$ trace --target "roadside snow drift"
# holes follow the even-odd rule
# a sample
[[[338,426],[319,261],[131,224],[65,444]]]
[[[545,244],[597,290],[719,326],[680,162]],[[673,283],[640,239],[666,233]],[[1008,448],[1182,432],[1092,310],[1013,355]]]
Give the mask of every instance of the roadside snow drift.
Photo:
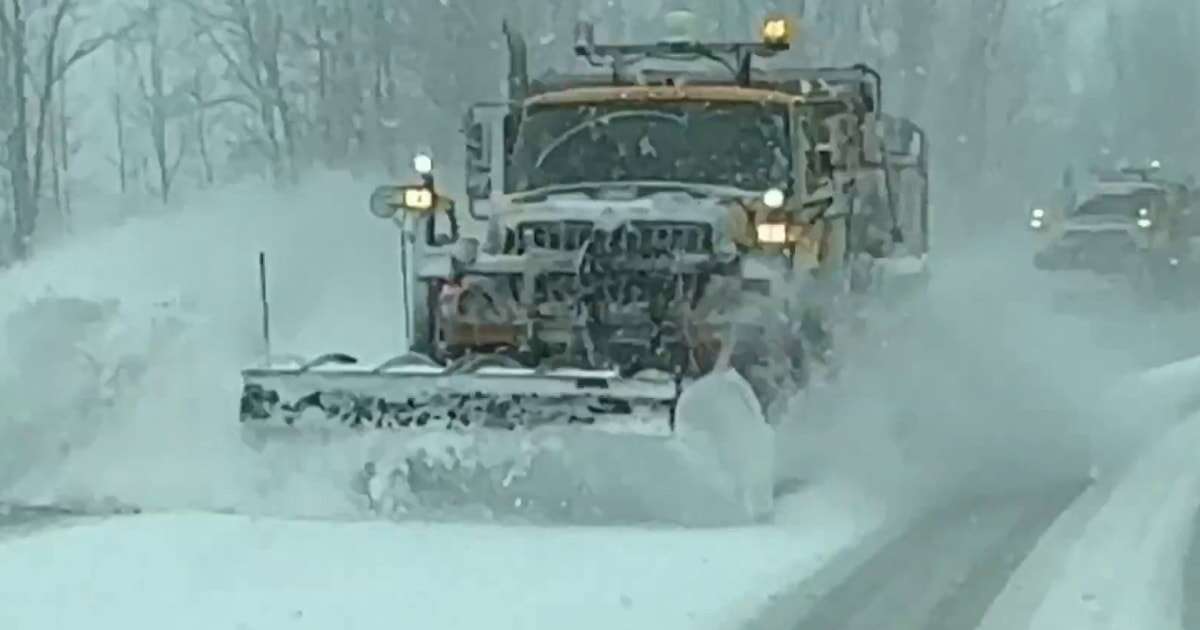
[[[8,540],[0,549],[0,627],[21,629],[151,627],[196,630],[251,628],[258,630],[444,628],[596,629],[639,628],[694,630],[735,628],[770,595],[813,571],[861,534],[850,515],[823,514],[819,526],[795,532],[777,528],[684,531],[611,528],[540,528],[449,525],[302,522],[202,514],[118,517],[86,524],[47,529],[32,537]]]
[[[1200,504],[1200,469],[1195,456],[1200,447],[1200,414],[1166,434],[1153,448],[1148,449],[1125,476],[1117,482],[1108,501],[1090,521],[1072,547],[1057,577],[1029,625],[1032,630],[1067,628],[1151,628],[1166,630],[1182,628],[1183,564],[1192,535],[1196,506]]]

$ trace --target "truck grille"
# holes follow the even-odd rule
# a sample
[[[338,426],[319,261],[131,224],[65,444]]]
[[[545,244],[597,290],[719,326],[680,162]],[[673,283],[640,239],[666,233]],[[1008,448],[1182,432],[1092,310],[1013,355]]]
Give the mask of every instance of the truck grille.
[[[713,249],[713,233],[711,225],[688,222],[634,221],[612,231],[598,229],[589,221],[558,221],[554,222],[528,222],[517,225],[515,242],[510,242],[509,253],[522,254],[531,249],[548,249],[558,251],[577,251],[590,242],[597,251],[604,252],[638,254],[649,254],[667,252],[694,254],[710,253]]]

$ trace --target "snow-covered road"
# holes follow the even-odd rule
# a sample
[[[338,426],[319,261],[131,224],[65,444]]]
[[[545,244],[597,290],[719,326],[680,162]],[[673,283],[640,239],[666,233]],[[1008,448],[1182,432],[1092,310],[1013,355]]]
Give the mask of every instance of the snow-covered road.
[[[767,597],[820,568],[876,525],[867,506],[839,493],[809,490],[784,505],[789,522],[757,527],[687,531],[670,528],[546,528],[490,525],[361,523],[283,520],[205,513],[179,513],[76,519],[46,514],[12,513],[0,519],[0,534],[16,529],[0,546],[0,627],[20,629],[136,627],[277,629],[487,628],[491,629],[588,628],[722,629],[737,627],[766,602]]]
[[[298,465],[268,476],[232,435],[237,370],[257,349],[253,259],[264,248],[277,267],[279,337],[295,352],[360,351],[397,341],[370,322],[391,321],[390,236],[371,221],[345,221],[345,199],[361,193],[361,185],[343,180],[315,184],[312,194],[283,202],[266,194],[157,221],[143,221],[80,244],[43,251],[36,264],[0,278],[0,289],[29,298],[48,292],[85,298],[84,309],[115,297],[123,314],[93,355],[151,365],[146,381],[153,394],[98,423],[68,420],[71,388],[42,340],[27,348],[0,345],[0,354],[25,358],[0,367],[21,402],[46,406],[0,408],[0,440],[20,441],[20,449],[0,449],[0,499],[56,502],[117,497],[155,510],[152,514],[97,519],[0,510],[0,628],[154,626],[249,629],[408,626],[514,628],[890,628],[1012,630],[1018,628],[1180,628],[1185,571],[1182,559],[1191,534],[1200,481],[1200,420],[1178,426],[1127,471],[1101,470],[1098,483],[1074,500],[1080,484],[1062,477],[1091,452],[1152,435],[1200,403],[1200,363],[1177,364],[1128,382],[1129,401],[1096,403],[1096,386],[1119,369],[1104,362],[1126,349],[1082,357],[1080,341],[1064,342],[1060,325],[1002,295],[995,304],[968,293],[979,269],[943,286],[940,301],[916,319],[929,322],[923,333],[893,340],[873,383],[856,379],[855,398],[834,400],[842,411],[781,451],[832,482],[804,488],[780,504],[775,522],[754,527],[688,531],[659,528],[567,528],[336,522],[335,496]],[[194,334],[156,357],[145,326],[151,304],[179,296]],[[922,512],[923,503],[948,488],[974,488],[985,496],[962,495]],[[335,230],[362,245],[350,253],[321,250]],[[1023,488],[988,487],[996,469],[1017,472]],[[1174,323],[1138,361],[1158,360],[1176,332]],[[322,517],[303,521],[216,514],[226,510]],[[60,338],[76,331],[33,316],[25,321]],[[1140,410],[1132,425],[1101,416],[1107,404],[1117,416]],[[25,301],[0,302],[0,320],[23,309]],[[1101,340],[1130,329],[1118,323],[1091,336]],[[927,395],[926,381],[943,385],[938,396]]]
[[[988,612],[989,606],[1045,531],[1082,491],[1082,484],[1048,487],[1041,492],[991,496],[962,497],[920,516],[901,529],[866,538],[865,543],[827,566],[824,570],[777,599],[744,628],[748,630],[827,630],[888,628],[898,630],[974,630]]]
[[[879,532],[767,607],[747,628],[756,630],[863,629],[884,627],[906,630],[993,630],[1120,629],[1193,630],[1200,627],[1200,459],[1200,417],[1198,413],[1172,427],[1125,465],[1084,485],[1047,487],[1044,491],[958,500],[912,521],[900,532]],[[1188,361],[1142,377],[1142,394],[1161,403],[1145,406],[1148,414],[1178,407],[1179,401],[1192,399],[1186,392],[1200,390],[1200,361]]]

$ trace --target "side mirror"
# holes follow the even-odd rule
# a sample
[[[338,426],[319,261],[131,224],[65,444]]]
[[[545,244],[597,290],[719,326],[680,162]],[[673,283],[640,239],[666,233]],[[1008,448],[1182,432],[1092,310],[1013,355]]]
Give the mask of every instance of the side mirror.
[[[490,174],[486,173],[469,173],[467,177],[467,184],[466,186],[468,195],[473,199],[486,199],[490,197],[492,189]]]
[[[474,120],[473,116],[468,114],[464,127],[466,139],[466,185],[467,193],[471,199],[487,199],[491,193],[491,155],[490,138],[486,128],[482,123]]]

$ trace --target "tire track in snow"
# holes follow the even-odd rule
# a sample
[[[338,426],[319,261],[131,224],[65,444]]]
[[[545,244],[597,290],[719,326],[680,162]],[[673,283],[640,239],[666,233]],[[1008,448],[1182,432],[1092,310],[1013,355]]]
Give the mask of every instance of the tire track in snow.
[[[1084,489],[1083,483],[1066,486],[1050,486],[1038,493],[969,498],[952,503],[912,522],[903,532],[878,547],[850,572],[843,566],[831,587],[824,588],[805,583],[784,597],[793,601],[781,603],[796,615],[782,624],[777,614],[746,627],[776,630],[836,630],[889,628],[895,630],[974,630],[1022,560],[1030,553],[1040,536]]]

